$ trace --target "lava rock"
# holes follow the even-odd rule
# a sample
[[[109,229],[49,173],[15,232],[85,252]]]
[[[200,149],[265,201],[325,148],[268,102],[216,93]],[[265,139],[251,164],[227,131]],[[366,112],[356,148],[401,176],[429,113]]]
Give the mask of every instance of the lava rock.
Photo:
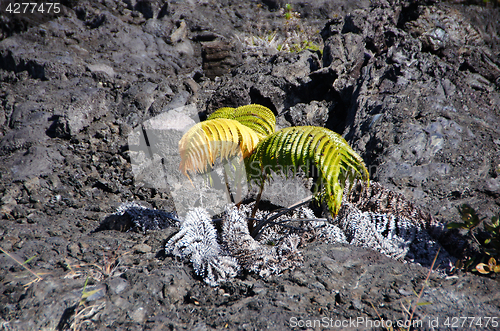
[[[0,19],[0,247],[8,253],[0,255],[0,324],[19,330],[87,328],[92,329],[288,329],[307,320],[389,319],[395,321],[409,318],[400,306],[423,288],[421,301],[433,304],[418,306],[416,314],[426,326],[431,319],[461,316],[499,316],[498,278],[459,273],[450,279],[417,264],[398,262],[370,249],[315,241],[302,248],[304,266],[264,280],[244,273],[221,284],[216,290],[204,284],[189,265],[165,254],[164,248],[176,228],[161,229],[155,221],[141,231],[125,231],[136,226],[130,216],[113,215],[120,205],[134,202],[171,214],[176,212],[175,198],[160,169],[178,167],[176,139],[193,123],[221,107],[258,103],[270,108],[277,117],[278,128],[293,125],[322,125],[343,135],[364,159],[374,180],[400,193],[444,224],[460,219],[455,206],[470,203],[483,218],[497,213],[500,196],[498,188],[500,77],[500,16],[499,7],[426,1],[289,1],[299,28],[285,17],[285,1],[65,1],[60,15],[7,15],[3,9]],[[320,51],[279,52],[268,39],[274,32],[318,44]],[[454,232],[439,239],[452,254],[465,247]],[[134,148],[139,149],[148,165],[135,169]],[[294,202],[282,197],[263,196],[282,206]],[[185,203],[191,206],[203,200],[189,195]],[[161,132],[164,128],[176,132],[166,138]],[[250,41],[259,39],[265,44],[257,47]],[[93,231],[106,220],[110,223],[98,231]],[[151,133],[151,141],[144,138],[143,131]],[[82,288],[91,296],[82,298]]]

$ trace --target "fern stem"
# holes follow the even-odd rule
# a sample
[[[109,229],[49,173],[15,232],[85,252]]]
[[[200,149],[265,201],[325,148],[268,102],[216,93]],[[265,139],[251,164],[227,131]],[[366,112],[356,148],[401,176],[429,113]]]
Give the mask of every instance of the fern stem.
[[[259,233],[262,228],[266,225],[270,223],[274,223],[273,221],[286,213],[294,209],[307,204],[312,200],[312,196],[309,197],[298,202],[286,208],[274,215],[268,218],[261,221],[255,228],[251,233],[251,236],[255,238]]]
[[[259,192],[256,198],[256,201],[254,207],[252,211],[251,217],[254,218],[258,208],[262,195],[266,178],[266,175],[263,171],[260,185]],[[251,234],[253,230],[253,222],[251,227],[249,227],[249,230]]]
[[[228,197],[231,202],[231,203],[235,203],[235,201],[230,189],[227,173],[228,171],[228,167],[227,163],[225,164],[224,165],[224,169],[223,174],[224,172],[224,177],[226,188],[226,193]]]
[[[240,179],[237,184],[236,201],[236,205],[239,209],[239,207],[242,201],[242,184]]]

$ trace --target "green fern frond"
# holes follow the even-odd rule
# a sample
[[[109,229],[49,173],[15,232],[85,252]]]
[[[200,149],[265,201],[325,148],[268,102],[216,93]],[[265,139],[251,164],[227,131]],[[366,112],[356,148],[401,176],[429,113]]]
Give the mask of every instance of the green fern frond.
[[[290,167],[295,175],[300,167],[305,173],[310,174],[311,166],[315,166],[319,172],[318,182],[323,184],[322,196],[326,201],[332,214],[336,215],[341,205],[343,192],[346,182],[350,187],[356,178],[369,183],[369,174],[361,158],[339,134],[325,128],[311,126],[287,127],[265,138],[257,147],[254,152],[247,160],[247,168],[250,180],[256,180],[259,184],[271,174],[271,170],[280,175],[288,176]]]
[[[261,105],[251,104],[252,105],[247,105],[236,108],[224,107],[217,110],[208,117],[208,120],[219,118],[233,119],[261,134],[266,136],[275,132],[276,119],[272,111],[268,108]]]
[[[211,114],[207,121],[196,124],[184,135],[179,143],[181,158],[180,170],[189,178],[188,172],[204,173],[212,167],[216,159],[228,159],[241,153],[246,162],[247,176],[250,181],[256,181],[263,188],[264,181],[274,172],[283,176],[295,175],[300,168],[308,175],[311,175],[311,169],[318,169],[319,196],[326,201],[332,214],[337,214],[342,202],[343,191],[346,186],[350,189],[356,178],[369,184],[369,174],[361,158],[339,134],[325,128],[309,126],[286,128],[274,133],[276,120],[272,111],[262,105],[249,105],[236,108],[224,107]]]
[[[235,108],[229,107],[224,107],[217,109],[215,112],[208,116],[207,120],[215,119],[219,118],[234,119],[235,115]]]
[[[218,157],[222,160],[230,158],[241,153],[244,158],[248,157],[253,151],[257,145],[264,137],[248,127],[235,120],[222,118],[217,118],[198,123],[185,133],[179,142],[179,149],[181,157],[180,169],[189,179],[188,172],[194,172],[203,173],[210,169]]]

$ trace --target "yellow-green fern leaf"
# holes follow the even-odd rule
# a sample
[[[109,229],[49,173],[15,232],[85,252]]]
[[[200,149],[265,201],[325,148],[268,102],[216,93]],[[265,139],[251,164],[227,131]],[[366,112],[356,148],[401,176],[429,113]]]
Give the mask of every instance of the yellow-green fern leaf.
[[[229,107],[223,107],[218,109],[207,118],[207,120],[209,120],[219,118],[234,119],[235,112],[235,108]]]
[[[236,108],[224,107],[217,110],[208,117],[208,120],[219,118],[233,119],[261,134],[266,136],[275,132],[276,119],[272,111],[268,108],[264,106],[255,104],[247,105]]]
[[[181,157],[180,169],[187,177],[189,172],[194,172],[203,173],[210,169],[215,162],[217,158],[224,159],[228,159],[241,153],[244,158],[248,157],[253,151],[257,145],[264,137],[246,126],[235,120],[221,118],[217,118],[198,123],[185,133],[179,142],[179,149]]]
[[[247,168],[250,181],[256,179],[258,183],[271,174],[271,170],[281,175],[288,176],[290,168],[295,174],[300,166],[308,175],[313,165],[319,171],[318,180],[323,186],[322,196],[326,201],[332,214],[336,215],[341,205],[343,192],[345,185],[351,185],[354,180],[359,179],[369,184],[369,175],[361,157],[355,152],[341,136],[334,132],[325,128],[311,126],[288,127],[269,136],[259,143],[254,152],[247,160]]]
[[[273,113],[269,108],[260,105],[252,104],[239,107],[235,109],[235,115],[234,119],[247,126],[251,128],[255,131],[261,134],[266,136],[271,134],[275,132],[276,119]]]

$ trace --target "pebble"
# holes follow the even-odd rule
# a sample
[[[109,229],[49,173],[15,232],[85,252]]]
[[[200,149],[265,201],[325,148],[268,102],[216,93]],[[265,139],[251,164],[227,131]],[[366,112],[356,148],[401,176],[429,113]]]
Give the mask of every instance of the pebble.
[[[130,314],[130,318],[134,321],[138,323],[143,323],[145,319],[146,313],[145,309],[142,307],[140,307],[138,308]]]
[[[128,281],[120,277],[113,277],[108,281],[108,285],[111,292],[115,294],[119,294],[120,293],[127,288],[128,284],[129,284]]]
[[[150,253],[152,249],[149,245],[145,244],[138,244],[134,246],[133,245],[133,249],[135,253]]]

